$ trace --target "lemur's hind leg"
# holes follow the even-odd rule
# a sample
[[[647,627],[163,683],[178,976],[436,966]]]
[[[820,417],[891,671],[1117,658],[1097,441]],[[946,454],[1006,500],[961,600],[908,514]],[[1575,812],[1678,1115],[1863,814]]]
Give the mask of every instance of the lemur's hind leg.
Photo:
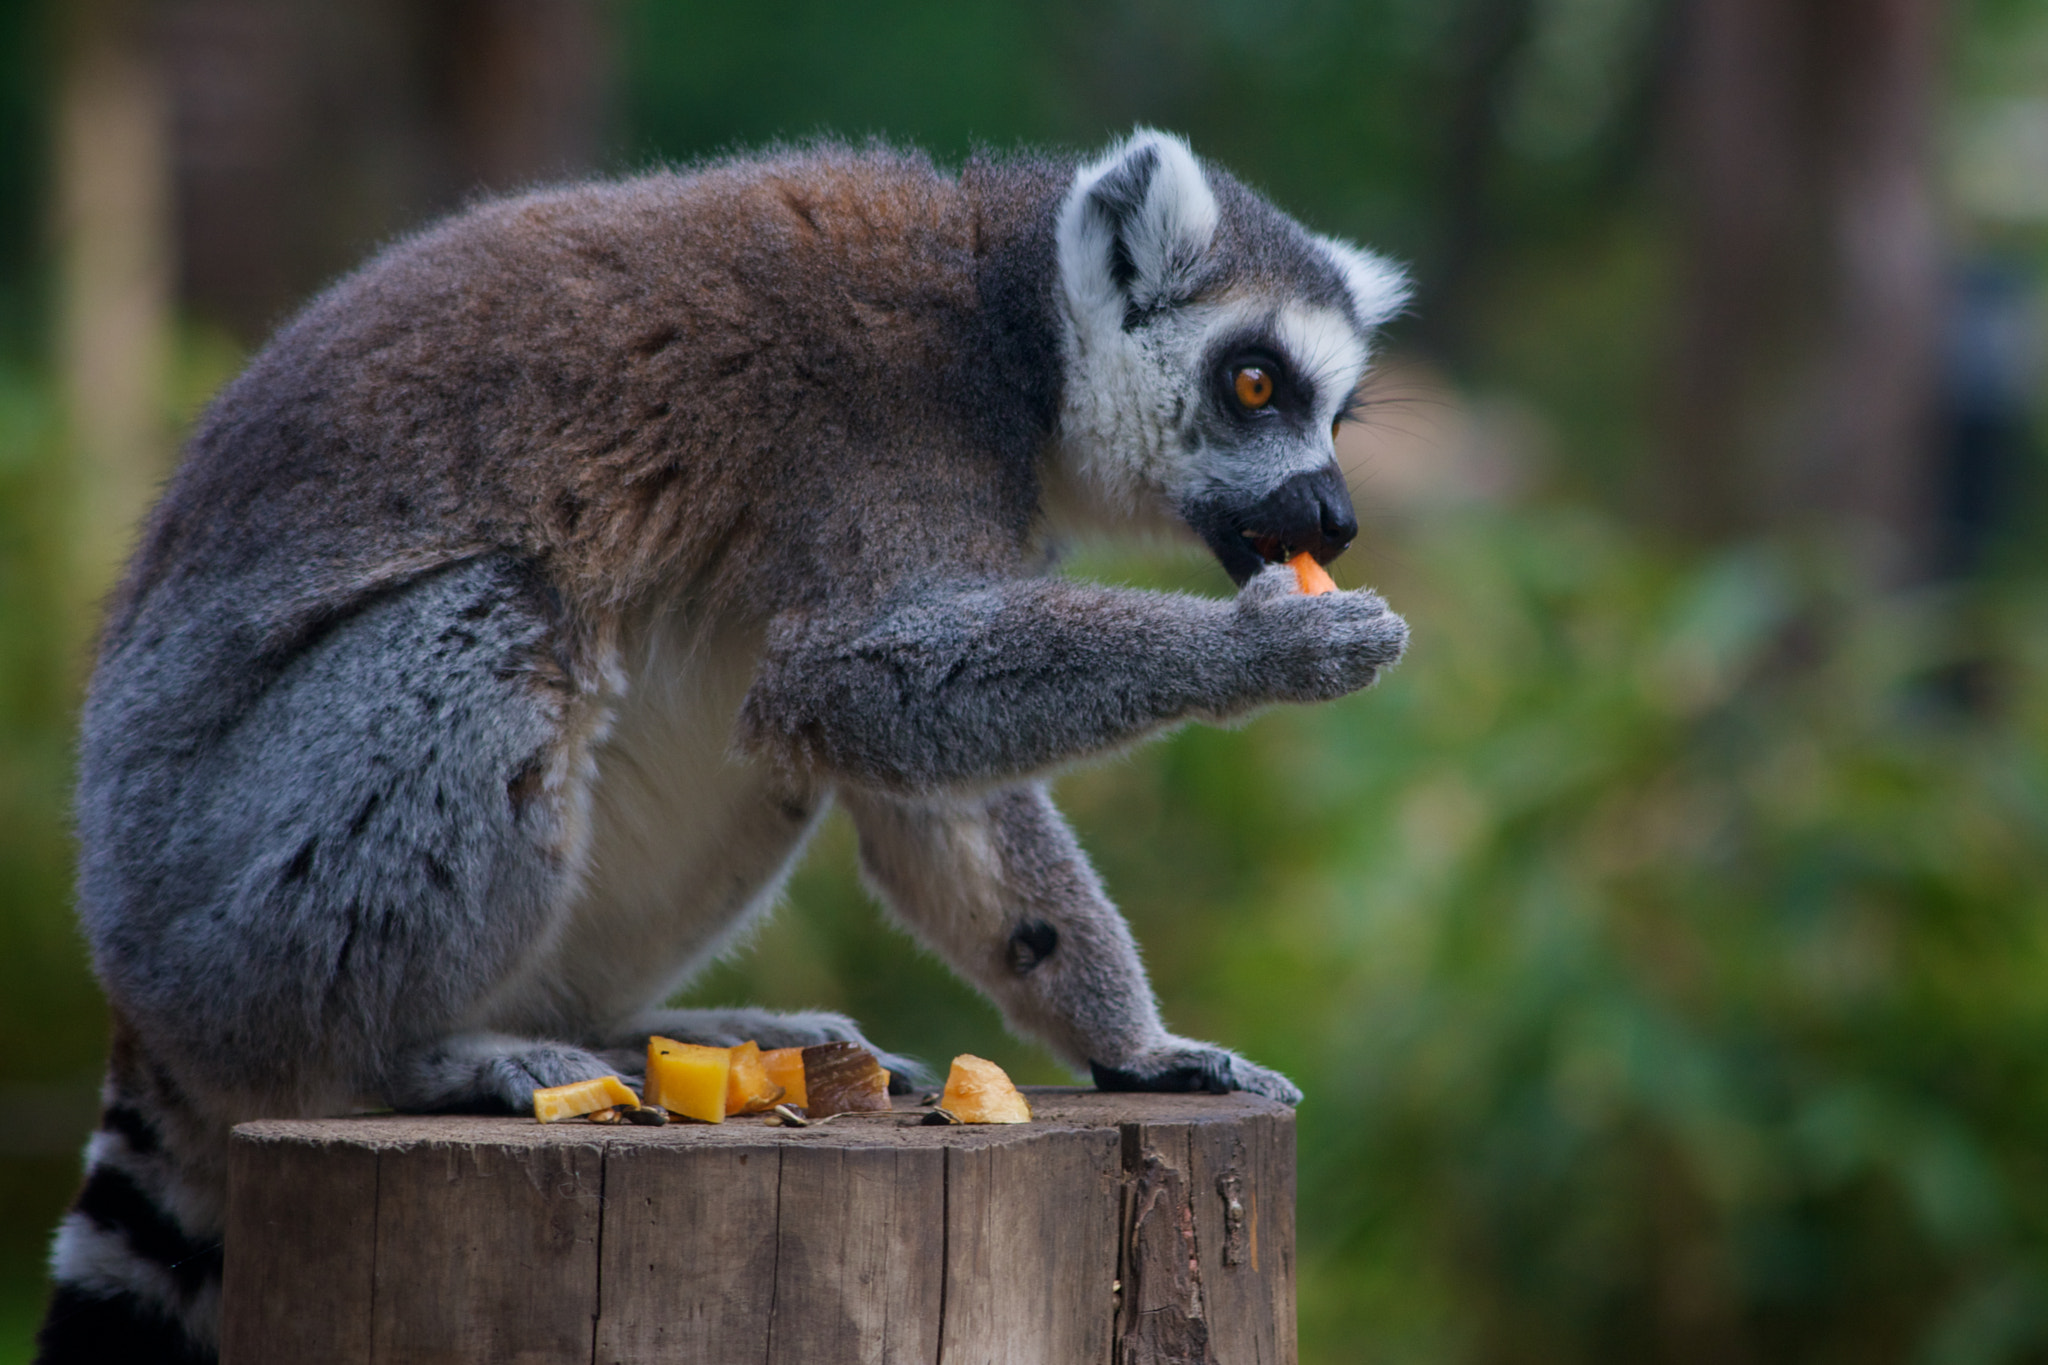
[[[928,1066],[916,1059],[887,1052],[867,1040],[853,1020],[834,1012],[814,1011],[782,1013],[758,1008],[742,1007],[725,1009],[656,1009],[635,1016],[597,1042],[600,1054],[623,1074],[636,1077],[644,1071],[646,1038],[657,1034],[684,1042],[728,1047],[753,1039],[764,1049],[807,1046],[832,1041],[854,1041],[874,1054],[891,1075],[890,1090],[901,1095],[935,1082]]]
[[[859,832],[861,863],[870,882],[914,931],[997,1003],[1013,1027],[1048,1044],[1067,1063],[1089,1071],[1104,1089],[1246,1091],[1297,1104],[1302,1092],[1283,1076],[1217,1046],[1174,1036],[1163,1025],[1131,934],[1042,785],[1029,784],[978,796],[911,798],[848,790],[839,793]]]
[[[177,837],[161,849],[125,850],[129,877],[159,894],[99,942],[116,999],[155,1043],[205,1069],[208,1087],[246,1095],[257,1113],[322,1112],[369,1100],[418,1109],[523,1109],[535,1086],[608,1073],[593,1054],[554,1039],[516,1040],[471,1033],[483,1003],[549,943],[565,920],[584,852],[589,759],[605,710],[564,643],[560,607],[535,569],[507,555],[492,555],[442,569],[363,607],[305,646],[230,732],[194,759]]]

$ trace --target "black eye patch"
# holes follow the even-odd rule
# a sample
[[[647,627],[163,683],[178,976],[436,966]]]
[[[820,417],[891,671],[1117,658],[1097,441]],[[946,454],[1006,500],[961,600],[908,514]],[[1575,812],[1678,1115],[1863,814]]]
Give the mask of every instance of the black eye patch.
[[[1314,417],[1315,397],[1312,386],[1303,380],[1269,337],[1257,332],[1229,339],[1212,350],[1206,385],[1213,408],[1231,420],[1250,426],[1279,418],[1301,426]],[[1239,398],[1236,380],[1239,373],[1248,368],[1261,372],[1273,385],[1270,399],[1255,408],[1248,408]]]

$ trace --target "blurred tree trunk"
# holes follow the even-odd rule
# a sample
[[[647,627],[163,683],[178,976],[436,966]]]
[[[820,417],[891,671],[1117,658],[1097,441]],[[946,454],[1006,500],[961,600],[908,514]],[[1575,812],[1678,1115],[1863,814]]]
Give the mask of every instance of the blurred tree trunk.
[[[1441,357],[1455,367],[1469,359],[1473,313],[1471,294],[1482,282],[1475,278],[1493,244],[1494,227],[1489,210],[1489,192],[1498,167],[1503,109],[1519,57],[1527,43],[1535,11],[1533,0],[1470,0],[1461,16],[1456,67],[1450,83],[1440,186],[1441,224],[1437,258],[1428,274],[1432,295],[1420,310],[1422,338]]]
[[[73,465],[74,512],[72,580],[78,592],[76,619],[110,586],[168,460],[168,437],[163,408],[171,274],[165,104],[159,68],[150,49],[146,9],[141,0],[69,0],[62,19],[54,165],[58,287],[55,313],[60,384]]]
[[[602,0],[216,0],[69,0],[59,9],[62,69],[55,139],[58,359],[75,467],[77,620],[112,581],[170,461],[166,376],[173,298],[252,345],[300,299],[382,241],[475,193],[583,171],[596,163],[606,126],[610,7]]]
[[[1932,475],[1941,267],[1932,193],[1933,131],[1945,25],[1943,0],[1686,0],[1676,78],[1672,167],[1684,277],[1665,495],[1672,520],[1702,538],[1809,520],[1848,525],[1866,534],[1871,568],[1894,581],[1925,569],[1936,522]]]
[[[603,0],[298,0],[159,0],[173,109],[182,296],[195,311],[251,345],[318,285],[351,266],[376,244],[482,191],[501,190],[590,170],[602,150],[609,108],[611,7]]]

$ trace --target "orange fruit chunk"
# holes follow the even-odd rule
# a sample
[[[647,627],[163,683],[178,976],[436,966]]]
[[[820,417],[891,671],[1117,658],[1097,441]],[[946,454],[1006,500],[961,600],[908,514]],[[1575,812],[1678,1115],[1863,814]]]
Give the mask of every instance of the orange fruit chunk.
[[[801,1107],[807,1104],[802,1047],[788,1047],[761,1052],[761,1060],[767,1080],[783,1089],[782,1102]]]
[[[616,1106],[637,1106],[639,1101],[617,1076],[609,1076],[536,1090],[533,1095],[533,1110],[537,1121],[546,1123],[593,1113]]]
[[[1032,1116],[1028,1103],[999,1065],[969,1054],[963,1054],[953,1059],[939,1105],[963,1123],[1019,1123],[1029,1121]]]
[[[750,1040],[729,1049],[731,1061],[728,1075],[724,1109],[727,1115],[762,1112],[784,1099],[785,1088],[769,1079],[757,1041]]]
[[[1304,552],[1287,561],[1296,574],[1300,592],[1305,595],[1319,595],[1337,590],[1337,584],[1310,552]]]

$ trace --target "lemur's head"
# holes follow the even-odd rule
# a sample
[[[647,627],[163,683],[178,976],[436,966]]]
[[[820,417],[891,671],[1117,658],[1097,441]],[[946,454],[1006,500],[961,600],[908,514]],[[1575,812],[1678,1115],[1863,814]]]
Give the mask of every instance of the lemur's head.
[[[1196,530],[1237,582],[1304,550],[1325,563],[1347,548],[1358,528],[1347,489],[1334,457],[1334,431],[1350,411],[1367,363],[1372,332],[1403,304],[1407,286],[1396,266],[1342,242],[1312,234],[1221,170],[1199,162],[1180,138],[1142,129],[1078,171],[1060,209],[1056,235],[1066,356],[1060,456],[1093,497],[1122,512],[1170,511]]]

